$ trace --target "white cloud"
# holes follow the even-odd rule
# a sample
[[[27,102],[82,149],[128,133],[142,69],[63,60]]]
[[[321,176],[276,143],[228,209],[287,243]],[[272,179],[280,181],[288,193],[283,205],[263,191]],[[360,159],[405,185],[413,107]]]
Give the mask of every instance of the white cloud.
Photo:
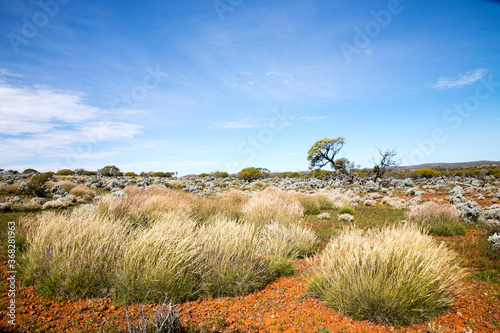
[[[133,124],[111,120],[104,120],[104,116],[110,113],[110,110],[105,110],[85,104],[83,100],[84,94],[77,92],[65,91],[42,86],[15,86],[10,84],[0,83],[0,136],[5,136],[0,143],[0,154],[4,163],[26,160],[32,158],[59,158],[66,159],[76,154],[81,159],[98,159],[116,154],[116,152],[98,152],[97,144],[109,141],[117,141],[131,138],[140,133],[140,126]]]
[[[439,89],[456,88],[472,84],[476,82],[482,78],[489,71],[485,69],[476,69],[475,71],[471,71],[464,73],[460,74],[453,78],[449,78],[443,77],[439,78],[437,82],[432,85],[434,88]]]

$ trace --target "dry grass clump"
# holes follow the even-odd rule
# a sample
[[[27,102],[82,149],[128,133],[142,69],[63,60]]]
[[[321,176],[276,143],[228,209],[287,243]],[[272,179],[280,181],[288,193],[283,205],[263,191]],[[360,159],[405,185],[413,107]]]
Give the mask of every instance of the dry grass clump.
[[[297,193],[295,195],[297,199],[302,206],[304,210],[304,214],[310,215],[313,214],[315,215],[320,213],[321,211],[321,207],[318,201],[318,199],[315,195],[307,194],[301,194]]]
[[[257,190],[261,190],[267,187],[267,184],[264,182],[259,180],[255,180],[251,185],[252,189]]]
[[[128,187],[123,190],[127,195],[117,198],[107,197],[102,200],[100,207],[103,212],[117,218],[128,216],[134,220],[143,219],[156,212],[175,212],[181,215],[188,216],[198,221],[203,222],[207,221],[216,216],[221,215],[233,219],[242,219],[242,208],[247,199],[241,192],[237,191],[227,193],[223,195],[211,198],[206,198],[172,189],[154,186],[151,186],[146,189],[134,187]]]
[[[306,227],[296,224],[285,225],[274,222],[264,226],[260,231],[262,238],[262,242],[263,253],[269,254],[273,256],[289,258],[300,258],[308,256],[314,253],[319,242],[318,238],[312,230]]]
[[[68,192],[69,192],[74,188],[80,185],[77,184],[72,182],[64,181],[59,181],[53,185],[59,185]]]
[[[450,204],[438,204],[434,202],[426,202],[421,205],[412,206],[408,214],[408,219],[411,221],[416,223],[423,228],[427,229],[432,234],[439,236],[445,236],[466,235],[466,230],[462,222],[462,214],[460,210],[455,207],[457,206]]]
[[[166,213],[150,228],[138,228],[128,238],[123,252],[122,259],[117,270],[117,297],[124,300],[139,300],[149,293],[149,297],[154,300],[160,299],[166,294],[170,295],[172,301],[177,302],[196,297],[199,293],[197,279],[201,272],[199,259],[200,250],[193,237],[195,222],[178,216],[173,213]]]
[[[315,235],[309,230],[298,225],[284,226],[274,225],[264,229],[257,228],[254,224],[229,219],[222,215],[215,215],[203,224],[190,217],[172,210],[168,212],[152,211],[147,217],[147,223],[131,223],[142,211],[132,211],[118,218],[100,207],[96,209],[79,209],[69,213],[44,213],[24,220],[21,230],[27,233],[27,249],[22,256],[23,275],[28,283],[33,284],[44,294],[52,294],[76,297],[101,297],[110,295],[125,301],[142,301],[147,293],[149,299],[160,302],[166,293],[175,303],[202,297],[231,296],[242,295],[257,290],[276,277],[292,271],[290,259],[312,253],[317,242]],[[224,198],[230,202],[245,200],[236,193]],[[110,209],[114,202],[108,202],[104,204]],[[119,208],[124,207],[121,201]]]
[[[317,193],[313,195],[316,199],[320,207],[320,210],[332,210],[336,209],[336,207],[334,201],[331,196],[328,195],[323,193]]]
[[[27,238],[27,250],[21,256],[23,276],[28,284],[34,284],[42,294],[54,294],[68,296],[80,295],[85,296],[102,296],[107,294],[115,279],[114,269],[118,259],[122,257],[122,253],[124,242],[127,238],[127,230],[123,227],[104,216],[84,211],[79,211],[72,214],[57,214],[50,212],[26,219],[22,224],[29,230]]]
[[[269,187],[263,191],[253,195],[243,207],[243,214],[245,220],[256,225],[261,226],[275,221],[286,225],[297,222],[300,218],[304,216],[304,209],[294,194],[290,194],[274,187]]]
[[[387,227],[383,229],[363,231],[355,228],[348,228],[331,240],[320,257],[316,268],[317,276],[309,282],[308,289],[321,297],[326,303],[358,320],[369,320],[380,323],[390,323],[398,325],[410,324],[427,320],[441,312],[452,304],[461,291],[460,282],[465,273],[456,262],[457,254],[442,244],[438,245],[432,237],[421,233],[418,227],[413,224],[400,227]]]
[[[9,194],[13,194],[18,192],[20,185],[19,183],[16,183],[12,184],[0,184],[0,193]]]
[[[70,189],[69,194],[73,194],[74,195],[83,197],[87,197],[91,198],[95,196],[96,194],[93,190],[82,185],[78,185]]]

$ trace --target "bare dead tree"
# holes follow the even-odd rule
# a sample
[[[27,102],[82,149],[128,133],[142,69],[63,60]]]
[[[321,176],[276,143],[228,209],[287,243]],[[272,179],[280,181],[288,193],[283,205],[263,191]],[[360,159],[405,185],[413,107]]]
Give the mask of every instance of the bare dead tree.
[[[383,151],[381,148],[377,148],[381,157],[378,163],[373,157],[372,160],[375,163],[374,170],[376,173],[374,180],[377,180],[378,178],[382,178],[385,173],[390,170],[390,168],[397,166],[401,164],[401,160],[396,160],[397,151],[393,148],[389,148]]]

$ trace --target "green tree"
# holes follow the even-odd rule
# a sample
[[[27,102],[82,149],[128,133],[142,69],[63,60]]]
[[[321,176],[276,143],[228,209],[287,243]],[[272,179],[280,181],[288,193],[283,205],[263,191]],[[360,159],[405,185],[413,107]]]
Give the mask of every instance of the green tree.
[[[29,175],[40,173],[37,170],[30,168],[26,169],[23,172],[23,174],[31,174]]]
[[[238,178],[242,178],[244,180],[248,182],[258,179],[265,178],[271,172],[267,169],[263,168],[248,167],[241,170],[237,175]]]
[[[57,170],[56,175],[73,175],[76,173],[72,170],[68,169],[63,169],[58,171]]]
[[[120,171],[121,170],[117,167],[113,165],[109,166],[106,166],[101,169],[100,169],[96,172],[100,175],[105,176],[110,176],[112,177],[117,176]]]
[[[77,175],[81,176],[85,175],[86,170],[82,168],[78,168],[74,170],[74,173]]]
[[[310,164],[310,169],[316,168],[320,169],[329,163],[333,169],[335,165],[335,158],[345,144],[345,138],[341,137],[337,137],[339,138],[331,139],[325,138],[321,140],[316,141],[309,150],[307,159]]]

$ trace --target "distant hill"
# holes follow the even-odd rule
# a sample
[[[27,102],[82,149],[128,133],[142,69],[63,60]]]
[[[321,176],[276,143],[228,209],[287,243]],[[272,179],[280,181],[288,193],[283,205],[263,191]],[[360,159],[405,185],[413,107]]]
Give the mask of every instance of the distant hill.
[[[415,165],[407,166],[400,166],[396,169],[403,170],[415,170],[423,168],[434,168],[441,167],[445,168],[468,167],[481,166],[500,165],[500,161],[490,161],[483,160],[479,161],[466,162],[452,163],[431,163]]]

